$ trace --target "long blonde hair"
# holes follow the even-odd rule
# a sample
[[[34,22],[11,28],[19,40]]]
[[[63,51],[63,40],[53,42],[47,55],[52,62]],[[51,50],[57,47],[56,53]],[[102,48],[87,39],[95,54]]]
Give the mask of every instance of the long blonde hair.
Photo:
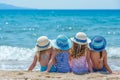
[[[79,58],[81,56],[85,55],[85,52],[87,48],[87,47],[86,43],[85,45],[80,45],[76,43],[73,42],[73,46],[71,50],[70,51],[70,55],[74,58]]]

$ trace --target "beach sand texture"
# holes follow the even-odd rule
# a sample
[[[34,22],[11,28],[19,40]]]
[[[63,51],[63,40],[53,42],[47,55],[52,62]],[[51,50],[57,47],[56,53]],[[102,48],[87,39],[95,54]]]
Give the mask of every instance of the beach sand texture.
[[[33,72],[29,71],[31,72],[25,71],[0,71],[0,80],[120,80],[120,72],[117,73],[119,74],[107,74],[97,73],[93,73],[81,75],[76,75],[72,73],[44,73],[36,71],[31,71]]]

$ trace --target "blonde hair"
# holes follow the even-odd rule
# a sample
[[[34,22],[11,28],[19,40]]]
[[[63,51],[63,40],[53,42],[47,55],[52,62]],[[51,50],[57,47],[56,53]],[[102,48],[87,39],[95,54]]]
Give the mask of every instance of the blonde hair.
[[[76,43],[73,42],[73,46],[71,50],[70,51],[70,55],[74,58],[78,58],[86,54],[85,53],[85,52],[87,48],[87,47],[86,43],[85,45],[80,45]]]
[[[48,51],[50,51],[50,49],[46,49],[48,50],[38,51],[36,52],[37,60],[40,61],[41,59],[41,55],[47,52]]]

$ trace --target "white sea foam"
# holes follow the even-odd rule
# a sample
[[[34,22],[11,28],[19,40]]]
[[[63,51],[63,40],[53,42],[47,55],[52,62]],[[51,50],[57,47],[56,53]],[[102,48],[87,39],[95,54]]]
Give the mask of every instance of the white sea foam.
[[[108,57],[113,58],[120,58],[120,52],[119,54],[120,48],[120,47],[108,47],[107,49]]]
[[[14,70],[12,69],[17,70],[22,70],[20,69],[24,70],[28,69],[29,65],[31,64],[35,53],[34,48],[30,49],[31,48],[21,48],[17,47],[5,46],[0,46],[0,70]],[[120,48],[118,47],[108,47],[107,49],[109,60],[108,60],[110,64],[111,69],[114,70],[120,70],[120,66],[118,65],[119,61],[118,61],[120,57],[119,50],[120,52]],[[38,64],[36,68],[38,71],[39,67]],[[116,61],[117,58],[117,62],[115,64],[114,61]]]
[[[33,49],[27,48],[12,47],[10,46],[0,46],[0,60],[19,60],[17,61],[21,60],[19,61],[23,60],[28,61],[28,60],[32,60],[34,55],[34,51],[35,52],[33,47]],[[107,48],[108,56],[108,57],[113,58],[120,58],[120,52],[119,54],[120,48],[120,47],[109,47],[111,48]]]
[[[110,68],[113,70],[120,70],[120,66],[112,65],[110,65]]]
[[[25,48],[21,48],[8,46],[0,46],[0,60],[6,61],[7,60],[16,60],[21,61],[22,60],[27,61],[32,59],[34,55],[34,49]]]

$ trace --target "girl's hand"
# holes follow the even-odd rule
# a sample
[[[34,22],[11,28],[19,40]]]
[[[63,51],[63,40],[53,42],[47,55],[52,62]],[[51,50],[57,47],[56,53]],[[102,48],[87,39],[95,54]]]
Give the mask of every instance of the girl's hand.
[[[120,73],[118,72],[112,72],[112,74],[119,75]]]
[[[33,70],[27,70],[31,72]]]
[[[44,71],[43,73],[48,74],[49,72],[48,71]]]

